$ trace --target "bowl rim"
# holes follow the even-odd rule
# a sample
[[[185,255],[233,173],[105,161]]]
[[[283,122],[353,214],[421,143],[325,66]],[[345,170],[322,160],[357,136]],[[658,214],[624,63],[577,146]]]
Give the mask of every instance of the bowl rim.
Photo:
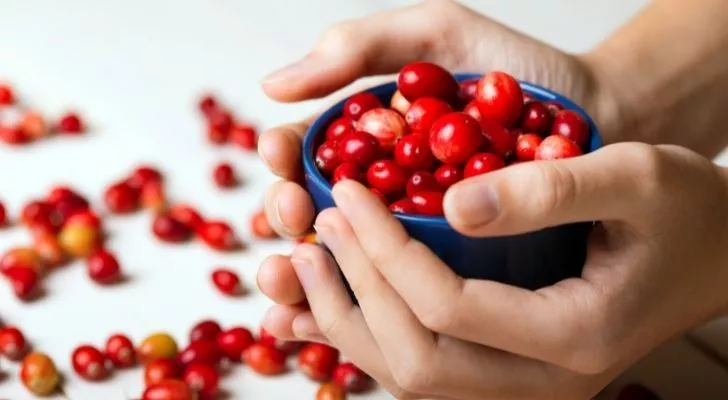
[[[301,149],[305,175],[310,183],[314,184],[331,197],[333,187],[317,168],[314,161],[314,146],[319,135],[325,133],[329,123],[341,115],[345,102],[355,94],[352,94],[334,104],[318,116],[305,133]],[[539,85],[525,81],[518,80],[524,92],[534,95],[541,101],[556,101],[562,104],[564,108],[579,112],[589,124],[590,129],[589,150],[585,154],[592,153],[603,146],[599,130],[589,114],[581,107],[563,95]],[[393,212],[394,217],[402,221],[423,224],[431,224],[452,229],[444,216],[428,216],[408,214]],[[396,82],[392,81],[374,86],[357,93],[370,92],[380,97],[382,94],[397,91]],[[484,74],[468,73],[457,73],[452,74],[458,82],[473,79],[479,79]]]

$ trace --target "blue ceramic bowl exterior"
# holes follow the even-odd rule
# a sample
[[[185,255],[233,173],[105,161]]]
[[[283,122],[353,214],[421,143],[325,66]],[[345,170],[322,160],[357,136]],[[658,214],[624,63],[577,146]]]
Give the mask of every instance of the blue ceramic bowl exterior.
[[[484,238],[467,237],[454,230],[443,217],[394,214],[411,236],[423,243],[442,259],[454,272],[465,278],[493,280],[529,289],[535,289],[550,285],[567,278],[580,276],[586,256],[586,245],[592,223],[577,223],[553,227],[534,232],[511,236]],[[329,207],[335,207],[331,191],[332,187],[317,169],[314,161],[316,148],[323,140],[328,125],[342,114],[342,109],[346,100],[342,100],[322,114],[310,127],[303,141],[303,157],[306,187],[313,199],[317,212]],[[589,123],[591,132],[588,152],[594,151],[603,145],[597,128],[585,111],[568,99],[547,89],[521,81],[523,91],[542,101],[558,101],[566,108],[579,112]],[[378,96],[384,104],[388,104],[391,97],[396,90],[396,83],[392,82],[374,87],[368,90]],[[475,74],[455,74],[457,81],[481,77]]]

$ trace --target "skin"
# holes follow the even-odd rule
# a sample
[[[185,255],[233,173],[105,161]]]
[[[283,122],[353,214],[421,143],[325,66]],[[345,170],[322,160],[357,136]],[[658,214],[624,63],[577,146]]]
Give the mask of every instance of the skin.
[[[518,33],[451,1],[435,0],[334,26],[305,59],[266,78],[262,88],[277,101],[292,102],[325,96],[364,76],[395,73],[408,62],[427,59],[455,71],[505,70],[522,79],[550,87],[584,105],[600,126],[607,143],[621,142],[580,158],[518,165],[463,181],[450,188],[444,200],[445,216],[454,229],[471,236],[493,236],[520,233],[569,222],[591,220],[603,221],[591,237],[583,276],[532,292],[489,281],[464,280],[454,275],[426,247],[409,237],[386,209],[360,184],[345,180],[334,187],[336,206],[315,216],[310,197],[300,185],[300,143],[308,121],[277,127],[260,137],[259,152],[272,171],[282,178],[266,194],[266,214],[278,233],[299,236],[314,227],[342,270],[318,246],[302,244],[290,255],[274,255],[263,262],[258,275],[259,288],[277,303],[265,316],[265,328],[282,339],[329,342],[399,398],[474,399],[589,399],[623,370],[667,340],[728,311],[728,297],[721,282],[728,280],[728,208],[728,172],[707,160],[727,144],[720,120],[728,97],[728,23],[728,4],[720,0],[702,0],[699,6],[675,0],[657,0],[639,16],[591,52],[583,55],[566,54]],[[361,306],[352,305],[342,283],[342,274],[351,284]]]

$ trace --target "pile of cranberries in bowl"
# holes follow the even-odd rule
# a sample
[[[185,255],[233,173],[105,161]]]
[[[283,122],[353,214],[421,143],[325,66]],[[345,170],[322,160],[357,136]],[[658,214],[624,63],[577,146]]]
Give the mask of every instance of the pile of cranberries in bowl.
[[[340,116],[329,123],[314,150],[314,159],[317,170],[331,185],[348,178],[366,184],[394,213],[428,216],[442,216],[444,191],[460,180],[487,173],[515,164],[532,161],[561,159],[579,156],[588,151],[592,128],[583,111],[571,109],[556,101],[540,101],[514,77],[502,71],[492,71],[480,77],[458,81],[449,71],[433,63],[417,62],[405,66],[399,73],[394,94],[388,100],[367,91],[356,94],[345,101]]]

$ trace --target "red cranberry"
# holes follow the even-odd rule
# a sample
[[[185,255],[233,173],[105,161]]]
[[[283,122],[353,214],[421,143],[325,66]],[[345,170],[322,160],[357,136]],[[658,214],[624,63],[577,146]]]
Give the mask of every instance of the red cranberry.
[[[352,162],[345,162],[336,167],[333,174],[332,180],[332,184],[335,184],[340,181],[346,179],[351,179],[355,180],[359,182],[363,182],[364,178],[363,174],[359,166]]]
[[[199,100],[198,104],[198,108],[204,115],[208,116],[214,111],[218,109],[218,104],[217,100],[214,96],[210,94],[206,94]]]
[[[183,376],[183,381],[188,385],[191,390],[199,395],[201,399],[214,399],[218,391],[219,377],[215,368],[206,364],[193,364],[186,367]]]
[[[127,184],[131,187],[136,190],[140,190],[146,185],[150,183],[160,183],[163,181],[163,177],[160,171],[156,168],[152,166],[146,165],[141,165],[134,170],[131,175],[127,181]]]
[[[416,212],[419,214],[430,216],[443,216],[443,198],[444,196],[442,192],[421,192],[412,196],[411,200],[415,206]]]
[[[393,110],[384,108],[377,108],[368,111],[362,115],[356,124],[357,129],[368,133],[376,138],[381,148],[386,151],[392,150],[396,142],[400,138],[406,133],[407,127],[406,123],[400,114]]]
[[[0,228],[5,227],[8,223],[8,219],[7,212],[5,206],[1,201],[0,203]]]
[[[52,359],[43,353],[34,352],[26,356],[23,360],[19,375],[22,382],[29,391],[39,396],[47,396],[55,392],[59,385],[60,381],[60,375]]]
[[[15,96],[13,90],[11,86],[7,84],[0,84],[0,106],[5,105],[12,105],[15,101]]]
[[[20,127],[15,127],[0,125],[0,140],[8,144],[13,145],[27,143],[30,139]]]
[[[61,117],[57,125],[56,130],[61,133],[77,134],[83,132],[85,128],[83,123],[79,116],[76,113],[70,112]]]
[[[316,396],[316,400],[346,400],[346,394],[345,390],[336,384],[329,382],[321,385],[317,391]]]
[[[181,204],[170,207],[169,214],[171,217],[185,225],[189,230],[194,231],[203,223],[203,218],[192,206]]]
[[[390,101],[390,108],[398,112],[403,116],[409,108],[411,104],[401,93],[398,89],[393,95]]]
[[[216,339],[211,340],[199,340],[191,342],[186,348],[182,349],[178,356],[178,361],[184,366],[195,364],[205,364],[215,366],[220,362],[221,357],[221,353],[217,346]]]
[[[428,191],[442,191],[442,189],[433,175],[428,172],[414,172],[410,177],[406,185],[406,193],[410,197],[419,192]]]
[[[368,133],[359,131],[355,131],[348,134],[338,142],[337,151],[338,156],[341,162],[353,162],[363,168],[368,168],[371,163],[376,159],[379,153],[379,145],[375,137]]]
[[[399,90],[405,98],[411,102],[423,97],[436,97],[450,102],[458,97],[459,85],[450,72],[439,66],[431,63],[423,62],[416,62],[407,65],[399,72],[397,84]]]
[[[258,210],[251,218],[251,231],[256,238],[265,239],[272,239],[278,237],[278,235],[273,228],[269,222],[263,210]]]
[[[162,182],[150,182],[142,187],[139,198],[139,202],[142,208],[150,210],[159,213],[166,211],[167,201],[163,184]]]
[[[241,148],[245,150],[256,150],[257,146],[257,133],[255,128],[249,125],[235,124],[230,130],[230,141],[237,145]]]
[[[272,335],[266,330],[261,326],[259,333],[259,343],[268,346],[273,347],[282,351],[286,354],[291,354],[300,348],[301,344],[300,342],[292,341],[287,341],[281,340]]]
[[[489,153],[476,153],[468,162],[464,170],[464,177],[468,178],[497,170],[506,166],[502,158],[495,154]]]
[[[47,225],[57,227],[58,225],[57,221],[54,216],[54,208],[52,204],[42,201],[31,201],[22,208],[20,219],[23,224],[29,227],[31,227],[37,224]]]
[[[187,226],[181,222],[175,219],[170,214],[160,214],[155,216],[152,225],[152,231],[159,240],[170,243],[177,243],[186,241],[190,236],[191,232]]]
[[[120,277],[120,266],[115,256],[106,250],[101,249],[96,251],[89,256],[87,260],[87,270],[90,278],[96,282],[102,284],[109,284],[117,282]]]
[[[241,360],[242,352],[255,343],[255,339],[252,334],[248,329],[241,327],[234,327],[219,334],[216,339],[218,347],[225,357],[231,361],[236,362],[240,362]]]
[[[551,135],[560,135],[571,140],[579,146],[583,146],[586,142],[589,136],[589,127],[587,123],[581,115],[575,111],[571,110],[562,110],[555,116],[551,130]]]
[[[476,92],[479,79],[475,78],[471,79],[465,80],[459,83],[459,89],[458,96],[464,103],[468,103],[474,100]]]
[[[107,339],[105,347],[105,354],[115,367],[120,368],[125,368],[133,366],[136,362],[136,356],[134,347],[132,341],[126,336],[122,334],[114,334]]]
[[[146,365],[144,373],[144,380],[147,387],[169,379],[175,379],[181,376],[180,366],[176,361],[167,359],[157,359]]]
[[[477,102],[473,101],[469,102],[462,112],[472,117],[480,123],[481,121],[482,123],[482,117],[480,113],[480,111],[478,107]]]
[[[336,349],[327,345],[318,343],[308,343],[300,351],[298,355],[298,366],[300,370],[312,380],[322,382],[328,381],[331,377],[334,369],[338,363],[339,355],[339,351]]]
[[[255,343],[242,352],[242,358],[243,362],[256,372],[263,375],[277,375],[286,371],[286,354],[282,351],[274,347],[268,346],[259,343]]]
[[[510,127],[519,117],[523,108],[523,93],[519,83],[515,78],[506,73],[498,71],[493,71],[482,77],[477,86],[476,95],[476,99],[481,115],[485,119],[491,119],[499,122],[506,127]]]
[[[203,320],[194,325],[191,330],[189,336],[189,342],[193,342],[201,340],[215,341],[217,337],[222,331],[221,327],[216,321],[212,320]]]
[[[231,270],[223,268],[219,268],[212,271],[211,278],[215,286],[223,293],[230,296],[236,296],[243,292],[241,282],[237,274]]]
[[[368,92],[361,92],[350,97],[344,104],[343,111],[344,116],[356,121],[365,113],[370,110],[383,107],[383,106],[378,97],[372,93]]]
[[[232,165],[226,162],[222,162],[217,165],[213,170],[213,179],[216,185],[221,188],[232,188],[238,185],[238,179]]]
[[[8,278],[15,294],[19,299],[24,300],[30,299],[34,295],[39,283],[39,276],[35,269],[25,266],[18,266],[12,267],[4,271],[4,275]]]
[[[55,186],[49,191],[45,201],[53,205],[57,204],[60,201],[68,197],[72,197],[79,196],[75,191],[70,188],[66,186]]]
[[[530,133],[528,134],[524,134],[519,136],[517,140],[516,149],[516,156],[518,160],[523,161],[530,161],[534,160],[535,156],[536,150],[541,143],[543,139],[537,134]]]
[[[333,382],[342,388],[347,392],[354,393],[365,391],[368,387],[370,383],[370,379],[369,376],[351,362],[346,362],[338,365],[333,372]]]
[[[208,115],[208,140],[213,144],[220,145],[225,143],[228,141],[231,127],[232,127],[233,121],[232,115],[228,111],[220,110],[216,110]]]
[[[483,137],[479,123],[467,114],[457,112],[453,112],[438,119],[432,127],[429,139],[430,147],[433,154],[436,158],[444,163],[453,164],[463,164],[476,152],[477,152],[483,141]]]
[[[582,154],[581,149],[572,141],[561,135],[551,135],[543,140],[536,150],[534,160],[551,160],[569,158],[578,156]]]
[[[402,167],[392,160],[381,160],[373,163],[367,171],[367,181],[370,187],[379,190],[385,195],[396,193],[403,191],[405,187],[407,179],[407,175],[405,171]]]
[[[198,400],[197,394],[192,391],[188,384],[180,380],[174,379],[168,379],[147,387],[143,393],[140,400]]]
[[[536,101],[535,97],[532,95],[526,92],[523,92],[523,97],[524,105],[525,105],[533,101]]]
[[[0,328],[0,354],[11,360],[18,361],[22,359],[27,351],[26,347],[27,345],[26,340],[23,334],[18,328],[11,326]]]
[[[405,119],[411,131],[429,132],[434,122],[442,116],[453,111],[449,104],[437,98],[432,98],[427,97],[423,98],[420,98],[413,102],[412,104],[405,114]]]
[[[504,158],[508,157],[515,149],[517,137],[506,129],[498,122],[490,120],[482,120],[481,125],[483,135],[487,140],[486,147],[488,151],[496,154]]]
[[[19,129],[23,131],[24,135],[28,137],[31,140],[39,139],[47,135],[48,131],[46,123],[42,115],[34,111],[25,111],[19,124]]]
[[[81,378],[93,381],[102,379],[106,377],[108,372],[106,368],[104,355],[97,349],[89,345],[82,345],[74,350],[72,357],[72,365],[74,370]]]
[[[88,210],[89,204],[87,200],[77,195],[72,195],[64,198],[55,203],[54,214],[57,221],[59,221],[61,225],[65,224],[68,219],[74,214]]]
[[[560,103],[555,101],[549,101],[544,103],[552,115],[555,116],[559,111],[564,110],[564,106]]]
[[[461,169],[455,166],[446,164],[439,167],[435,170],[434,176],[439,185],[444,189],[446,189],[463,179],[463,175]]]
[[[407,135],[400,140],[396,145],[394,153],[394,159],[399,165],[410,170],[430,170],[434,164],[435,159],[430,149],[427,135]]]
[[[332,173],[341,162],[339,154],[337,152],[336,142],[325,142],[319,146],[316,153],[315,161],[319,170],[328,175]]]
[[[403,198],[389,205],[390,212],[395,212],[405,214],[412,214],[416,213],[416,210],[414,204],[409,198]]]
[[[354,127],[352,119],[348,117],[342,117],[333,121],[328,127],[326,133],[326,141],[333,142],[342,139],[345,135],[354,131]]]
[[[110,212],[119,214],[131,212],[137,209],[139,200],[139,192],[135,190],[126,182],[119,182],[108,187],[104,194],[104,201]]]
[[[199,225],[196,231],[198,237],[208,246],[213,249],[221,251],[226,251],[233,250],[241,246],[241,243],[232,228],[226,223],[222,221],[216,221],[205,221]]]
[[[537,101],[531,101],[524,106],[523,114],[520,127],[523,131],[539,133],[546,132],[551,126],[553,117],[546,105],[544,103]]]
[[[77,224],[79,225],[91,227],[95,229],[101,229],[101,221],[99,217],[92,211],[87,209],[87,210],[80,211],[73,214],[68,218],[64,224],[66,226]]]
[[[15,247],[17,248],[12,248],[5,252],[0,259],[0,272],[5,275],[8,270],[15,267],[31,268],[37,272],[42,272],[44,267],[42,257],[36,249],[29,247]]]

